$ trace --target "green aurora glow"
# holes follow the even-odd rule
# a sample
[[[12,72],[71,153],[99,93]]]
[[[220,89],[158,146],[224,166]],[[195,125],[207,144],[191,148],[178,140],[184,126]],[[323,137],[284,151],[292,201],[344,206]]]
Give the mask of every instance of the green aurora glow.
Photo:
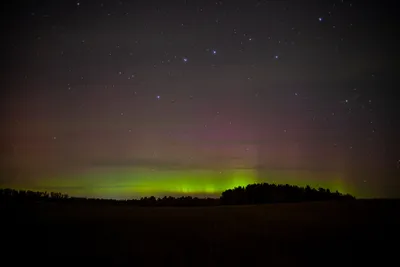
[[[78,174],[73,174],[43,179],[35,179],[33,183],[29,186],[15,186],[22,189],[54,191],[66,193],[73,196],[97,197],[121,199],[155,195],[159,197],[167,195],[176,196],[189,195],[203,197],[207,196],[214,197],[218,197],[224,190],[240,186],[245,186],[249,184],[265,182],[279,184],[286,184],[328,188],[333,191],[355,194],[357,193],[350,187],[345,185],[342,181],[340,174],[330,173],[313,173],[305,171],[265,171],[261,172],[251,169],[239,169],[219,171],[209,170],[162,170],[134,169],[125,168],[116,170],[114,169],[104,170],[88,171]]]

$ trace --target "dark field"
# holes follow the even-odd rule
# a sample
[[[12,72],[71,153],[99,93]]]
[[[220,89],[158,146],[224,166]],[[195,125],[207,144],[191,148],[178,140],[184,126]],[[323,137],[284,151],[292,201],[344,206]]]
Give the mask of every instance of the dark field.
[[[98,207],[43,204],[35,207],[14,209],[2,208],[2,260],[11,263],[24,263],[45,265],[114,266],[264,266],[294,266],[314,264],[321,266],[343,266],[373,264],[380,266],[396,265],[399,249],[400,201],[378,200],[359,200],[351,202],[337,202],[290,204],[278,204],[254,206],[228,206],[196,208],[151,208],[106,206]]]

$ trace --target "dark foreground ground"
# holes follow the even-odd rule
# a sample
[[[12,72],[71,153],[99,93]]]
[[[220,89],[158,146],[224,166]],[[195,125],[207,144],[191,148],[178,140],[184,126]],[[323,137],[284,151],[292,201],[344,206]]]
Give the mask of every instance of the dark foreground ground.
[[[7,265],[28,262],[30,266],[68,265],[79,266],[239,266],[323,266],[387,266],[397,265],[400,245],[400,201],[372,200],[367,201],[359,200],[354,202],[342,203],[329,202],[323,203],[282,204],[254,206],[228,206],[195,208],[172,208],[102,207],[69,206],[43,204],[32,208],[1,209],[2,227],[1,247],[2,253],[1,259]]]

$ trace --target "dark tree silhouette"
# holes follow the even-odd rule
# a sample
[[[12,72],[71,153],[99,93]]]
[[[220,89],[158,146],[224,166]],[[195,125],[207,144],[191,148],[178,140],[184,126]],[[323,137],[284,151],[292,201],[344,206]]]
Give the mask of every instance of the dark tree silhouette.
[[[220,201],[222,205],[258,204],[271,203],[296,202],[313,201],[342,200],[347,200],[356,199],[352,196],[347,194],[345,195],[341,194],[337,191],[333,193],[328,189],[320,188],[317,190],[313,189],[309,186],[303,187],[288,185],[279,185],[264,183],[258,184],[251,184],[245,187],[238,187],[224,191],[221,196]]]
[[[235,205],[294,202],[317,201],[340,200],[351,200],[356,199],[350,195],[344,195],[338,192],[332,192],[328,189],[320,188],[315,190],[309,186],[303,187],[288,185],[279,185],[264,183],[257,184],[251,184],[244,187],[238,187],[224,191],[220,198],[200,198],[188,196],[176,197],[166,196],[159,198],[152,196],[139,199],[121,200],[85,198],[70,197],[65,194],[57,192],[37,192],[26,190],[0,189],[0,205],[12,205],[46,203],[65,203],[81,205],[105,205],[122,205],[154,207],[179,206],[177,207],[198,206]]]

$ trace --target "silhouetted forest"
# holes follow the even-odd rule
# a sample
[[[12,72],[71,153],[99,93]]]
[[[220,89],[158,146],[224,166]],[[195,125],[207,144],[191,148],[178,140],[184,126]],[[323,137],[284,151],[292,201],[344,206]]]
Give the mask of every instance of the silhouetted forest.
[[[298,202],[317,201],[340,200],[351,200],[356,198],[348,194],[344,195],[338,192],[332,192],[328,189],[320,188],[316,189],[309,187],[311,186],[302,187],[290,185],[279,185],[264,183],[259,183],[257,184],[251,184],[244,187],[237,187],[233,189],[229,189],[223,192],[220,198],[220,203],[223,205],[234,205],[255,204],[278,203]]]
[[[298,202],[315,201],[340,200],[351,200],[356,198],[348,194],[344,195],[338,192],[332,192],[328,189],[320,188],[318,190],[310,187],[301,187],[289,185],[279,185],[264,183],[258,184],[251,184],[244,187],[238,187],[224,191],[219,198],[201,198],[188,196],[176,197],[167,196],[160,198],[152,197],[145,197],[138,199],[118,200],[110,199],[88,198],[71,197],[66,194],[55,192],[39,192],[27,190],[0,189],[0,202],[4,204],[31,204],[40,203],[101,204],[121,205],[144,206],[206,206],[229,205],[237,205]]]

